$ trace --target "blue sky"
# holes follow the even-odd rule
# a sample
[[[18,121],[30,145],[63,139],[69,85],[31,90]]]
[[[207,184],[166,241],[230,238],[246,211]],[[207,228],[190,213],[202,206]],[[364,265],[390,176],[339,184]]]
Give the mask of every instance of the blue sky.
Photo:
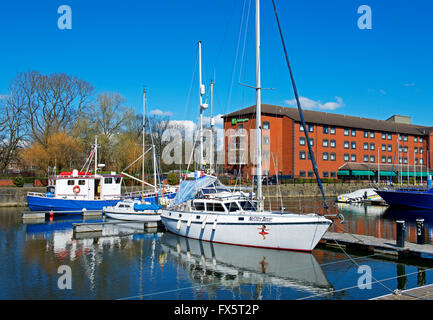
[[[0,6],[0,94],[7,94],[8,85],[18,72],[36,70],[44,73],[65,72],[93,83],[97,92],[111,91],[121,93],[127,100],[127,104],[140,112],[142,85],[147,87],[149,109],[171,113],[171,119],[195,121],[199,115],[198,102],[198,77],[193,78],[197,55],[197,41],[203,41],[203,58],[204,82],[208,88],[211,79],[215,79],[214,114],[224,114],[255,103],[254,90],[239,85],[239,81],[254,85],[254,4],[247,0],[234,0],[98,1],[33,1],[1,1]],[[297,85],[306,107],[318,110],[381,119],[385,119],[394,114],[412,116],[412,123],[433,126],[433,80],[433,2],[426,0],[403,1],[351,0],[308,0],[302,1],[276,0]],[[262,102],[290,106],[293,96],[270,0],[262,0],[262,87],[275,89],[263,91]],[[359,5],[370,5],[372,12],[372,30],[360,30],[357,25]],[[65,4],[72,8],[72,30],[58,30],[58,7]],[[249,22],[246,35],[240,21],[247,20],[249,6]]]

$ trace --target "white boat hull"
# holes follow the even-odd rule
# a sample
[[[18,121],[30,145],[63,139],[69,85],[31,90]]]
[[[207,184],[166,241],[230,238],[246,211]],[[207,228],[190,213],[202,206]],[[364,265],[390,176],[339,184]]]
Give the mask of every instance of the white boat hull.
[[[153,211],[146,213],[148,212],[129,212],[131,213],[125,212],[104,211],[104,213],[107,217],[120,220],[129,221],[153,222],[157,222],[161,221],[161,218],[160,213],[156,213],[152,210]]]
[[[218,243],[230,244],[244,246],[285,250],[306,251],[312,251],[328,229],[332,221],[321,216],[312,215],[266,213],[261,214],[257,213],[221,214],[201,212],[186,212],[163,209],[161,215],[161,219],[166,228],[171,232],[185,237]]]

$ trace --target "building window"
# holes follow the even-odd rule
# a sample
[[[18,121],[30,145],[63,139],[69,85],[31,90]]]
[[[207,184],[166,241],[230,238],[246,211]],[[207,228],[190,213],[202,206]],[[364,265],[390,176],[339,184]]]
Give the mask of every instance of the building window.
[[[370,149],[369,148],[369,144],[368,143],[364,143],[363,145],[363,149],[366,150]]]
[[[419,137],[419,142],[422,143],[423,142],[423,138],[421,137]]]
[[[408,137],[406,134],[403,138],[404,141],[408,141]]]
[[[331,178],[335,178],[336,176],[336,172],[331,172]]]
[[[323,134],[328,134],[329,132],[329,127],[325,126],[323,126]]]
[[[314,172],[312,171],[308,171],[308,176],[309,178],[314,177]]]
[[[349,154],[344,154],[344,161],[349,161]]]
[[[344,136],[349,136],[349,129],[344,129]]]
[[[68,180],[67,183],[67,185],[75,185],[75,180]]]
[[[355,129],[351,129],[351,136],[355,137],[356,135],[356,130]]]
[[[345,149],[349,149],[350,147],[349,141],[344,141],[344,147]]]
[[[368,131],[364,131],[364,138],[368,138]]]
[[[335,135],[336,133],[336,128],[334,127],[330,127],[330,134]]]
[[[419,149],[419,153],[422,154],[423,154],[423,149],[421,146]]]
[[[371,163],[375,163],[375,156],[373,155],[370,156],[370,161]]]
[[[370,150],[375,150],[375,144],[374,143],[370,143]]]
[[[329,154],[326,152],[325,151],[322,155],[322,159],[326,161],[329,159]]]
[[[381,145],[381,150],[384,151],[386,151],[386,145],[384,144]]]
[[[386,163],[386,156],[382,156],[381,161],[382,163]]]
[[[270,137],[268,136],[263,136],[263,141],[264,145],[269,145],[270,141]]]
[[[386,133],[382,133],[382,140],[386,140]]]
[[[299,173],[300,177],[305,177],[306,176],[306,172],[304,171],[300,171]]]
[[[402,141],[402,136],[400,134],[398,137],[399,142],[400,141]]]
[[[301,160],[305,160],[306,158],[306,152],[304,151],[300,151],[299,153],[299,157]]]
[[[416,155],[418,152],[418,147],[414,147],[414,151]]]
[[[419,164],[418,163],[418,158],[415,158],[415,165]]]
[[[369,159],[368,155],[364,155],[363,160],[364,162],[368,162],[369,160]]]
[[[323,139],[322,144],[323,147],[328,147],[328,139]]]
[[[392,163],[392,157],[389,156],[387,160],[388,160],[388,163]]]
[[[403,163],[402,158],[403,157],[399,157],[399,164],[402,164]]]
[[[310,125],[310,124],[306,127],[308,127],[308,131],[310,132],[314,132],[314,125]]]
[[[414,142],[418,142],[418,137],[416,136],[414,136]]]
[[[331,148],[335,148],[336,146],[336,141],[334,140],[330,140],[330,146]]]
[[[370,134],[370,138],[374,138],[375,136],[375,132],[371,131]]]
[[[304,128],[301,122],[300,125],[300,131],[303,132],[304,130]]]
[[[263,122],[263,130],[269,130],[270,128],[270,123],[268,121],[264,121],[266,122]]]
[[[325,178],[329,177],[329,172],[325,171],[323,173],[323,177]]]
[[[408,147],[406,146],[404,146],[404,152],[407,153],[408,151]]]
[[[403,149],[402,146],[399,146],[399,151],[401,154]]]
[[[423,158],[420,158],[419,161],[420,165],[424,164],[423,163]]]
[[[388,140],[392,140],[392,134],[388,133],[387,138],[388,136]]]
[[[351,160],[352,162],[356,162],[356,155],[354,154],[351,155]]]
[[[356,149],[356,143],[357,142],[353,141],[351,143],[351,149]]]
[[[407,164],[408,162],[408,158],[406,157],[404,157],[404,164]]]
[[[304,137],[300,137],[299,140],[299,144],[304,146],[306,143],[306,139]]]
[[[104,184],[112,184],[113,183],[113,179],[111,177],[109,178],[105,178],[104,180]]]
[[[388,145],[387,149],[389,151],[387,152],[392,152],[392,145]]]
[[[311,146],[315,145],[314,144],[314,138],[310,138],[310,140],[309,141]]]
[[[78,185],[85,185],[85,180],[78,180]]]
[[[330,160],[332,161],[336,161],[336,153],[330,153]]]

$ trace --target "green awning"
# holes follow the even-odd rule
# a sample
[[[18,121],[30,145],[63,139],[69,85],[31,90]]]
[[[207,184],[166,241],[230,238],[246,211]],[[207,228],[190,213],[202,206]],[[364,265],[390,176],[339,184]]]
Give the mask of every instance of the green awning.
[[[355,176],[373,176],[375,175],[373,171],[369,171],[365,170],[366,171],[362,170],[364,171],[356,170],[352,170],[352,175]]]
[[[339,172],[338,170],[337,175],[346,176],[344,175],[348,176],[349,175],[349,171],[347,170],[342,170],[340,171]]]
[[[398,175],[394,172],[390,171],[380,171],[380,176],[395,176]]]
[[[410,172],[403,172],[402,171],[401,176],[405,177],[409,176],[410,177],[415,177],[413,176],[420,177],[427,177],[427,172],[414,172],[408,171]]]

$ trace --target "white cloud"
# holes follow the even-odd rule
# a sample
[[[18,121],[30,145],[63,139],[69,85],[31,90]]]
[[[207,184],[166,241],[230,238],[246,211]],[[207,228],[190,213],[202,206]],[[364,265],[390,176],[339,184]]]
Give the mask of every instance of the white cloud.
[[[214,125],[219,127],[223,127],[224,120],[223,120],[222,116],[223,116],[222,114],[218,114],[218,115],[213,116],[214,121]],[[204,116],[203,119],[203,121],[205,125],[209,125],[210,123],[210,117]]]
[[[169,123],[170,126],[172,126],[185,129],[187,131],[193,131],[195,130],[197,125],[192,121],[190,120],[170,120]]]
[[[316,101],[305,97],[301,97],[299,98],[300,102],[302,108],[312,110],[312,109],[329,110],[334,110],[346,106],[343,102],[342,98],[338,97],[335,97],[337,101],[335,102],[329,102],[323,103],[320,101]],[[285,103],[289,105],[296,106],[297,104],[296,99],[291,99],[293,100],[286,100]]]
[[[406,83],[404,84],[403,85],[403,86],[408,87],[413,87],[417,84],[413,83]]]
[[[171,112],[167,111],[165,112],[159,109],[154,109],[156,110],[151,110],[150,113],[151,115],[164,116],[171,116],[174,114]]]

